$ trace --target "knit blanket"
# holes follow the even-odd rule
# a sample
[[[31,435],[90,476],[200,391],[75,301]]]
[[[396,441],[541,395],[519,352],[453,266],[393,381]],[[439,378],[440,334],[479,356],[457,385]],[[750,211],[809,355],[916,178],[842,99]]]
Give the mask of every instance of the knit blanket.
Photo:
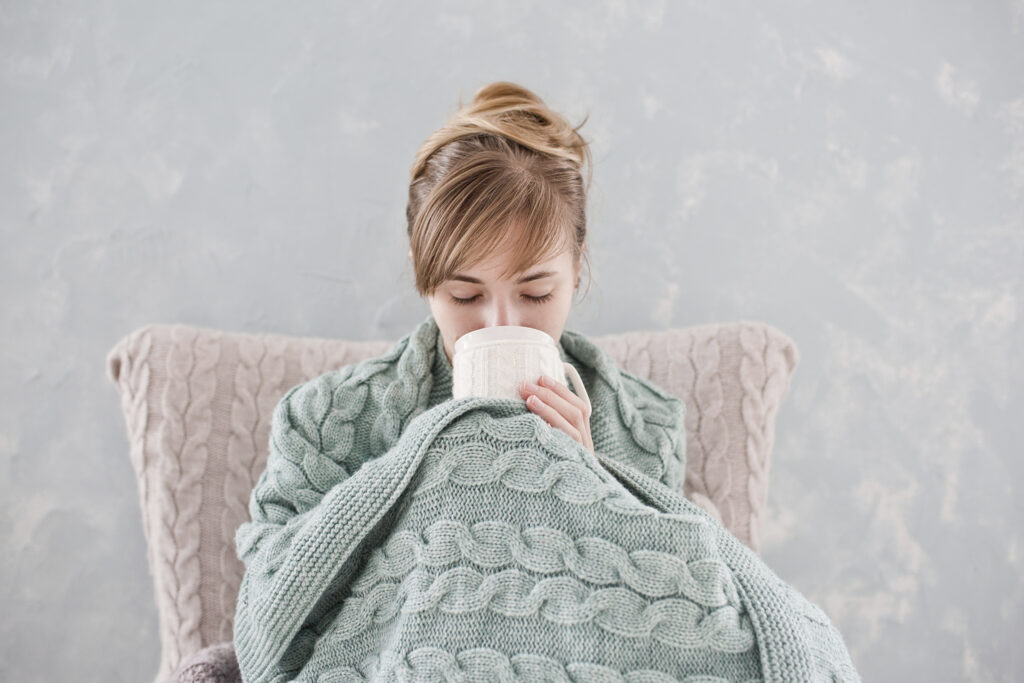
[[[465,398],[428,405],[430,367],[435,367],[436,327],[425,323],[385,356],[290,390],[275,412],[268,466],[256,486],[250,506],[252,521],[241,526],[235,540],[245,565],[233,629],[236,653],[244,681],[671,681],[860,681],[841,636],[823,611],[790,586],[710,515],[612,446],[606,433],[593,453],[534,414],[518,399]],[[670,452],[679,443],[664,422],[642,419],[640,390],[616,374],[607,357],[579,335],[570,335],[561,350],[589,372],[595,414],[615,398],[628,404],[608,413],[634,416],[634,438]],[[376,431],[359,441],[359,418],[369,411]],[[372,378],[390,372],[385,382],[374,385]],[[647,400],[657,388],[644,384]]]

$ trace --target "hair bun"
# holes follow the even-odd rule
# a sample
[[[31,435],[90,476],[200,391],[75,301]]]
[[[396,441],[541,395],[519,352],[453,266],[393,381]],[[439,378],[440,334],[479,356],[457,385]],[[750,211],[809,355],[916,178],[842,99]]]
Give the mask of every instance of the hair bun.
[[[497,81],[484,86],[477,90],[472,101],[472,106],[482,111],[490,109],[508,108],[517,106],[522,107],[537,106],[544,107],[545,105],[541,98],[531,91],[517,84],[506,81]]]
[[[589,160],[589,151],[587,143],[578,132],[587,118],[575,128],[561,115],[551,110],[539,96],[525,87],[506,81],[496,81],[477,89],[470,104],[464,107],[460,99],[458,112],[449,123],[450,128],[459,129],[463,135],[486,133],[501,135],[540,152],[566,158],[582,170]]]

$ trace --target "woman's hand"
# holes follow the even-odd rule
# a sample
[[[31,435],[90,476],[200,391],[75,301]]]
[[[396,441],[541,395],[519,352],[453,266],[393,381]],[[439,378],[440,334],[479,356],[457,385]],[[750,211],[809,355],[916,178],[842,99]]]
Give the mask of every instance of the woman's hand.
[[[524,381],[520,387],[520,394],[526,401],[528,408],[536,413],[553,427],[560,429],[579,442],[590,451],[594,452],[590,427],[590,408],[583,399],[570,391],[568,387],[542,374],[538,381],[539,386]]]

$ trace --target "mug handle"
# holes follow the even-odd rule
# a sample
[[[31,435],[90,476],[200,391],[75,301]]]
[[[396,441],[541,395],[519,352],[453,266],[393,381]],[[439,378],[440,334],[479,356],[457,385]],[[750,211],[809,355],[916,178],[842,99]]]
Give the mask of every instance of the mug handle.
[[[582,397],[586,404],[587,408],[585,416],[589,420],[592,412],[592,408],[590,400],[581,377],[575,367],[571,364],[567,362],[563,362],[566,372],[568,373],[577,394]]]

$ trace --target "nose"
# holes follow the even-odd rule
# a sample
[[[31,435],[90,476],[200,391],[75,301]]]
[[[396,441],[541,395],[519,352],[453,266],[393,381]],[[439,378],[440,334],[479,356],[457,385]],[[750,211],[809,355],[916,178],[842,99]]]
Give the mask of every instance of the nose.
[[[521,325],[520,316],[517,307],[507,301],[501,300],[495,300],[487,309],[485,316],[485,326]]]

